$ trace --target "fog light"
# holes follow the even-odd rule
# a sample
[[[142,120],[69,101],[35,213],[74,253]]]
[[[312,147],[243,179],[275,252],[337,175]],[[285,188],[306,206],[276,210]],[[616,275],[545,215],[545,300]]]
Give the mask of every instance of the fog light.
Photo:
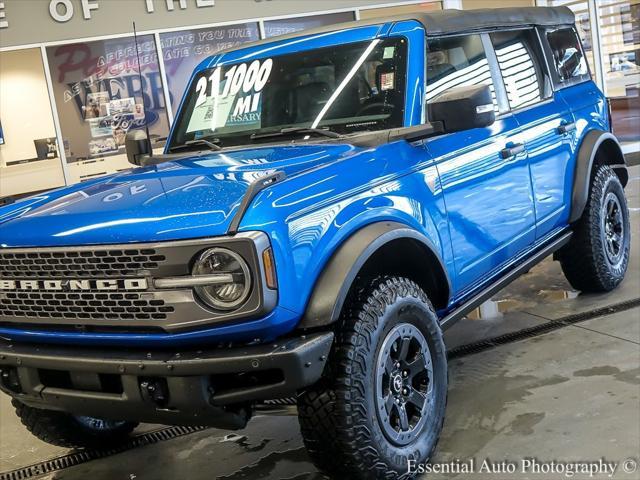
[[[208,305],[219,310],[232,310],[243,304],[250,294],[251,286],[251,277],[248,265],[240,255],[230,250],[223,248],[211,248],[203,253],[196,262],[192,272],[193,276],[214,275],[229,275],[229,281],[225,283],[218,283],[196,287],[195,290],[201,300]]]

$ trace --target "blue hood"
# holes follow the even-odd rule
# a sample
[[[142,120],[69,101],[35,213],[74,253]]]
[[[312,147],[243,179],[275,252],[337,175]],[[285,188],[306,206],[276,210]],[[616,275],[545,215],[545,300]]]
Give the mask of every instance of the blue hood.
[[[224,235],[250,183],[261,176],[276,170],[284,170],[288,176],[317,165],[355,154],[360,150],[348,145],[299,145],[255,148],[228,152],[210,153],[188,156],[180,160],[138,169],[28,198],[0,209],[0,247],[61,246],[163,241]]]

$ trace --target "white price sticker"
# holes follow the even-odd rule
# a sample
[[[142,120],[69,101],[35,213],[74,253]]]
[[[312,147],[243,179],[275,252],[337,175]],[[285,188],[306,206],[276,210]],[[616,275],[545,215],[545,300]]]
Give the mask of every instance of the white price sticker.
[[[208,129],[212,130],[226,126],[230,123],[237,124],[244,122],[252,123],[259,122],[259,116],[258,112],[261,102],[262,91],[265,87],[270,77],[273,67],[273,59],[267,59],[262,61],[256,60],[249,64],[245,63],[232,66],[223,76],[221,66],[214,70],[209,77],[201,77],[196,84],[197,99],[188,125],[187,132],[199,131]]]

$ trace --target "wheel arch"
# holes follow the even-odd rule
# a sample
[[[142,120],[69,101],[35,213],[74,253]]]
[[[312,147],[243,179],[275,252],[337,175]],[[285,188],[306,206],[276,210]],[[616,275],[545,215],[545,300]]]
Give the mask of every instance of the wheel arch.
[[[420,285],[430,297],[436,310],[447,306],[451,290],[451,283],[445,267],[432,242],[420,232],[403,224],[395,222],[377,222],[364,227],[349,237],[339,247],[329,260],[315,284],[304,314],[298,328],[302,329],[319,327],[331,324],[338,320],[345,301],[358,276],[379,273],[402,275],[410,277]],[[425,263],[416,261],[424,255]]]
[[[573,181],[572,200],[569,222],[573,223],[581,217],[587,203],[590,187],[590,182],[594,165],[609,165],[618,176],[624,188],[628,181],[628,175],[625,158],[619,143],[615,136],[609,132],[601,130],[590,130],[585,136],[578,150],[575,173]]]

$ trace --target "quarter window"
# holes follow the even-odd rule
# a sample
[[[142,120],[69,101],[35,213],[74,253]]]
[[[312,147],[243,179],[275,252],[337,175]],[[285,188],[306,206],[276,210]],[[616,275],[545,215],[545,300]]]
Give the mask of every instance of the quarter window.
[[[428,103],[443,92],[455,87],[478,85],[488,85],[492,93],[494,108],[498,113],[498,106],[492,76],[482,40],[479,34],[461,36],[429,39],[427,57],[427,79],[426,98]]]
[[[535,30],[520,30],[516,31],[495,32],[490,34],[504,82],[511,109],[516,109],[535,104],[551,96],[552,92],[550,80],[543,66],[544,60]]]
[[[578,81],[589,79],[589,74],[586,61],[577,35],[574,29],[570,28],[561,28],[553,30],[547,30],[546,34],[551,50],[555,69],[561,82],[565,82],[577,79]]]

